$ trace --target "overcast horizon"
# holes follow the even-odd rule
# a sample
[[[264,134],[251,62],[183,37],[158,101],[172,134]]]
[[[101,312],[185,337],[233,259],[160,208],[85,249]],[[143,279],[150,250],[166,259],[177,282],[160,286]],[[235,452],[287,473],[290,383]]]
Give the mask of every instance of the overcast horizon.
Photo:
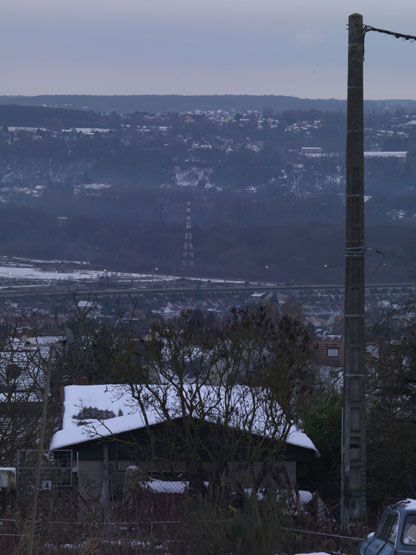
[[[277,0],[170,0],[91,0],[86,4],[81,0],[56,2],[51,0],[3,0],[0,10],[0,44],[7,55],[3,57],[1,95],[86,94],[96,95],[167,94],[193,95],[230,94],[287,95],[305,98],[346,98],[347,16],[354,11],[362,12],[366,23],[404,33],[416,34],[416,9],[412,0],[397,0],[393,8],[384,0],[341,0],[335,4],[327,0],[317,0],[312,4],[306,0],[293,0],[289,3]],[[413,71],[416,54],[416,45],[372,33],[366,36],[365,95],[368,99],[415,99],[416,77]]]

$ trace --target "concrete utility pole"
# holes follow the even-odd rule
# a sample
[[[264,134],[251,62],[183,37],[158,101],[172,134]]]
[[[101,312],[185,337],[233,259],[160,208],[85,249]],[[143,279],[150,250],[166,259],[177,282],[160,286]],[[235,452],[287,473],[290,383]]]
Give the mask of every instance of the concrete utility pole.
[[[365,34],[371,31],[407,41],[416,42],[416,36],[378,28],[363,24],[363,17],[359,14],[349,16],[347,122],[346,177],[347,184],[346,199],[346,249],[345,272],[345,357],[344,380],[344,404],[342,428],[341,514],[341,527],[346,532],[352,523],[364,522],[366,515],[366,454],[365,349],[365,253],[364,230],[364,187],[363,80],[364,45]]]
[[[365,270],[364,217],[364,192],[363,81],[364,35],[363,17],[359,14],[352,14],[349,18],[347,119],[346,172],[346,244],[345,275],[345,356],[344,379],[344,400],[342,446],[341,507],[341,527],[346,532],[353,522],[364,522],[366,515],[366,422],[365,399],[365,297],[364,292]]]

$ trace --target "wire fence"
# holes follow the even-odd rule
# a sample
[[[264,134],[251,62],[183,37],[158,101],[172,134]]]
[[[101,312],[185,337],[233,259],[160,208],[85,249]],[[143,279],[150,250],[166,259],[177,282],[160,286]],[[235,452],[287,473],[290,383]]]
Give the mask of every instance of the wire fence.
[[[187,530],[191,522],[182,520],[145,520],[136,522],[83,522],[55,521],[39,524],[36,528],[36,554],[46,555],[71,553],[76,554],[125,555],[135,553],[185,555],[195,555]],[[354,554],[362,537],[350,536],[328,532],[281,526],[280,531],[286,553],[292,553],[308,550],[318,550],[333,553]],[[25,529],[14,519],[0,519],[0,553],[9,555],[25,553]],[[222,527],[232,524],[233,519],[204,521],[204,525],[211,528]]]
[[[224,488],[221,495],[210,490],[208,482],[164,479],[146,477],[136,471],[114,473],[105,490],[106,495],[104,501],[102,484],[93,473],[78,474],[76,479],[67,474],[74,468],[74,460],[64,452],[56,465],[45,458],[40,491],[35,532],[35,553],[39,554],[122,555],[133,553],[184,555],[224,555],[243,554],[302,553],[313,551],[354,554],[364,531],[349,535],[340,534],[331,511],[318,496],[305,491],[296,492],[289,489],[275,489],[277,484],[257,490]],[[10,500],[8,514],[18,514],[20,519],[0,518],[0,555],[26,555],[25,543],[28,537],[33,481],[32,452],[24,452],[19,460],[18,496]],[[266,539],[271,548],[267,551],[253,548],[256,543]],[[252,547],[244,551],[234,546],[245,542]],[[206,551],[205,546],[214,544],[215,548]]]

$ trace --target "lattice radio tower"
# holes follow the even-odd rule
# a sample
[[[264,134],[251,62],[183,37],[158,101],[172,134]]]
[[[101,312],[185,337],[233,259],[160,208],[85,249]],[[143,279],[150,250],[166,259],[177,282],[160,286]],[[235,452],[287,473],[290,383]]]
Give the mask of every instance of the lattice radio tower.
[[[186,208],[186,222],[184,244],[183,248],[182,263],[183,270],[185,275],[191,275],[194,271],[195,264],[194,263],[194,254],[192,234],[192,219],[191,202],[188,200]]]

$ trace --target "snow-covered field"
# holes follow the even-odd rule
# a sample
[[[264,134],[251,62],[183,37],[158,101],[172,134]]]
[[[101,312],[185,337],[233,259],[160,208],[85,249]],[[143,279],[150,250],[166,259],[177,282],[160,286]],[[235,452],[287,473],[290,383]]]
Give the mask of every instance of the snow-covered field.
[[[27,280],[64,281],[86,281],[97,280],[101,278],[126,279],[140,281],[170,281],[178,278],[172,276],[130,273],[125,273],[109,272],[105,270],[96,270],[50,271],[37,267],[20,265],[18,266],[0,266],[0,278]]]
[[[167,275],[156,272],[152,274],[146,273],[117,272],[104,269],[87,269],[89,263],[84,261],[56,260],[46,260],[17,257],[8,258],[0,255],[0,279],[6,280],[43,282],[48,281],[90,282],[105,278],[121,282],[170,282],[184,278],[183,276]],[[239,285],[247,283],[243,280],[234,280],[215,278],[193,277],[186,277],[187,280],[204,283]],[[262,287],[273,286],[273,283],[259,282],[250,282],[250,284]],[[52,265],[57,266],[55,270],[48,269]],[[74,269],[67,269],[69,265]],[[62,265],[62,270],[58,268]]]
[[[0,261],[4,260],[12,262],[12,265],[24,265],[22,266],[32,265],[33,263],[48,264],[66,264],[77,265],[90,266],[89,262],[83,261],[59,259],[41,259],[18,257],[13,257],[10,259],[7,257],[0,257]]]
[[[86,261],[72,260],[41,259],[17,257],[12,257],[0,256],[0,279],[4,279],[28,281],[86,281],[90,282],[99,279],[108,278],[112,280],[148,282],[153,281],[171,281],[179,278],[175,276],[153,274],[120,272],[115,272],[105,269],[101,270],[97,269],[89,269],[90,264]],[[50,265],[56,266],[52,271]]]
[[[156,267],[154,273],[119,272],[105,269],[92,269],[90,263],[82,260],[50,260],[46,259],[0,256],[0,290],[9,287],[35,287],[48,282],[88,283],[92,284],[96,281],[108,280],[108,285],[113,285],[117,282],[129,285],[139,284],[170,283],[185,279],[189,282],[197,282],[207,285],[211,284],[230,286],[248,285],[258,287],[260,291],[264,288],[273,287],[277,283],[270,282],[250,281],[239,279],[231,279],[181,276],[176,275],[160,274]]]

